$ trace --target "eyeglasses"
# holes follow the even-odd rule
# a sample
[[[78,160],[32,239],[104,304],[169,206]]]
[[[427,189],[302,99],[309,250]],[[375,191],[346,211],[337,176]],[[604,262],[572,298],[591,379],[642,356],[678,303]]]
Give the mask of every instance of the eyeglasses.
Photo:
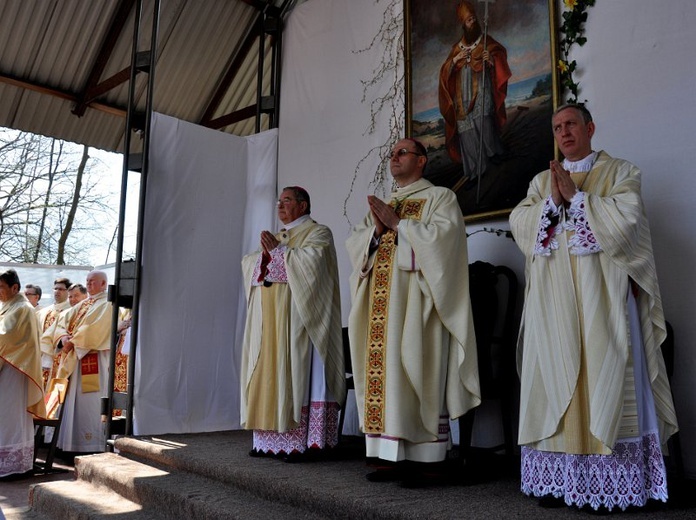
[[[24,292],[25,296],[36,296],[39,294],[37,293],[32,293]]]
[[[418,156],[422,156],[424,155],[416,152],[410,151],[404,148],[398,150],[390,152],[389,156],[388,154],[389,159],[393,159],[395,156],[400,158],[404,156],[404,155],[411,154]]]
[[[283,205],[291,203],[289,202],[294,202],[298,200],[296,199],[288,198],[284,198],[282,199],[278,199],[277,202],[278,205]]]

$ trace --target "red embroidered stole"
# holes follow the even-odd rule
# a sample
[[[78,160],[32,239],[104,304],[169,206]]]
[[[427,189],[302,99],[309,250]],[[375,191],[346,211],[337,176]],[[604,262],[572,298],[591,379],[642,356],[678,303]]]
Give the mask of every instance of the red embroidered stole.
[[[80,370],[81,368],[81,387],[83,393],[96,392],[100,390],[99,373],[99,355],[96,351],[92,351],[81,359]]]

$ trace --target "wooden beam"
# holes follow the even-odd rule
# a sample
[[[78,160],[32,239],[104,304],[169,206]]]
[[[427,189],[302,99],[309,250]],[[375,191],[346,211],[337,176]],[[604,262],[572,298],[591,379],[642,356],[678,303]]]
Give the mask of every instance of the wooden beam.
[[[72,112],[79,117],[83,116],[88,103],[95,99],[99,95],[104,94],[103,83],[100,84],[101,77],[110,59],[117,42],[122,33],[127,20],[135,4],[135,0],[120,0],[114,17],[97,56],[96,60],[88,77],[85,88],[78,98],[77,105],[74,107]]]
[[[33,83],[29,81],[6,75],[0,74],[0,83],[5,83],[16,87],[65,100],[71,102],[77,102],[77,95],[73,93],[61,90],[41,84]],[[125,118],[126,110],[123,108],[92,101],[86,104],[87,107],[116,116]]]
[[[91,101],[101,95],[126,82],[129,81],[131,74],[131,68],[129,66],[101,82],[90,90],[90,98],[87,102]]]
[[[255,41],[261,33],[262,29],[261,25],[262,15],[259,14],[253,24],[245,39],[239,49],[236,53],[226,72],[215,91],[199,122],[202,126],[207,126],[228,91],[230,86],[248,55]]]
[[[223,116],[219,117],[204,124],[203,126],[214,129],[219,129],[252,117],[256,117],[257,111],[257,105],[255,104]]]

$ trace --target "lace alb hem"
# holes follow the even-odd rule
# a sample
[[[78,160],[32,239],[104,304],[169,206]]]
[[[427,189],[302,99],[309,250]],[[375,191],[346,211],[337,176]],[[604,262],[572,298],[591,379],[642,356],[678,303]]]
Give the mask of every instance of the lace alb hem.
[[[584,256],[600,252],[602,249],[598,242],[589,225],[586,214],[585,205],[585,193],[579,190],[572,199],[568,212],[569,219],[563,227],[574,232],[569,241],[569,253],[578,256]]]
[[[32,469],[33,465],[34,443],[32,438],[31,443],[0,447],[0,478],[12,474],[22,474]]]
[[[543,256],[550,256],[552,250],[558,249],[558,243],[555,237],[561,231],[561,227],[552,223],[551,217],[557,217],[560,212],[558,208],[554,211],[551,202],[551,197],[547,197],[542,212],[534,250],[534,255]]]
[[[253,430],[253,448],[261,452],[276,454],[282,453],[289,454],[293,452],[303,453],[307,448],[317,448],[322,449],[327,447],[334,448],[338,442],[338,428],[339,408],[337,402],[318,402],[314,401],[308,406],[304,406],[302,410],[300,424],[297,428],[284,432],[279,432],[268,430]]]
[[[611,511],[615,506],[624,510],[630,506],[644,506],[650,498],[666,502],[668,497],[666,471],[657,433],[651,432],[640,438],[619,440],[611,455],[578,455],[535,450],[526,446],[522,446],[521,489],[523,493],[537,497],[549,495],[563,499],[567,505],[581,507],[587,504],[596,510],[602,505]]]

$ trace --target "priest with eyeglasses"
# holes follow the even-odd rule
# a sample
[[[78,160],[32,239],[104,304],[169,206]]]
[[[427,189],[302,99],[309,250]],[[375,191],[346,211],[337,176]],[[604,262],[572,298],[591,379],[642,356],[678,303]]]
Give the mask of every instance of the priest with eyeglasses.
[[[366,475],[371,482],[400,481],[404,487],[418,487],[448,480],[445,461],[450,443],[449,420],[458,418],[480,403],[476,345],[469,295],[466,232],[462,213],[455,194],[447,188],[435,186],[422,177],[428,158],[425,147],[415,139],[401,139],[393,146],[389,164],[396,188],[387,201],[368,195],[369,213],[354,229],[346,244],[354,271],[350,281],[352,304],[349,320],[349,334],[360,425],[366,436],[366,454],[374,470]]]

